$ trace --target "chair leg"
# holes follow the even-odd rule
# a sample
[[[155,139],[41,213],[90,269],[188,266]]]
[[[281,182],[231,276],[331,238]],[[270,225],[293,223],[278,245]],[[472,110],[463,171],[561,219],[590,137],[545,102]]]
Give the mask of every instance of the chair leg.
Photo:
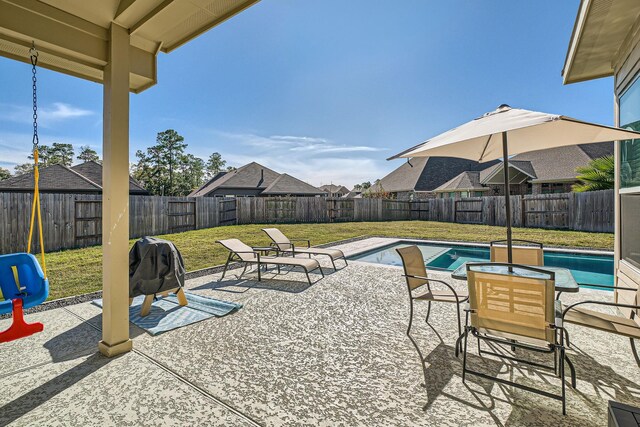
[[[311,280],[309,274],[309,273],[305,268],[305,273],[308,280],[309,285],[312,285]]]
[[[258,275],[258,281],[261,281],[261,264],[262,263],[258,262],[258,269],[257,267]]]
[[[568,330],[564,329],[563,328],[563,332],[565,337],[566,343],[566,347],[570,347],[569,333]]]
[[[218,280],[218,282],[222,281],[225,276],[229,264],[232,258],[232,253],[230,253],[228,257],[224,267],[222,276]],[[246,263],[245,265],[245,270],[246,268]]]
[[[425,319],[425,323],[428,323],[429,318],[431,309],[431,301],[428,302],[428,307],[427,314]]]
[[[465,321],[464,341],[463,356],[463,367],[462,378],[462,382],[465,383],[466,377],[466,364],[467,354],[468,334],[468,330],[466,324],[467,322]]]
[[[334,261],[333,257],[330,257],[331,262],[333,266],[334,271],[337,271],[337,268]]]
[[[149,313],[154,299],[154,295],[146,295],[142,305],[141,307],[140,316],[143,317],[147,316]]]
[[[575,389],[577,385],[576,380],[576,375],[575,368],[573,364],[565,352],[564,357],[565,360],[569,366],[570,370],[571,378],[571,387]]]
[[[564,368],[565,355],[565,351],[563,347],[561,347],[560,350],[560,357],[561,361],[560,366],[560,372],[562,392],[561,396],[562,398],[562,411],[563,415],[566,415],[566,387],[564,375],[565,375]]]
[[[636,361],[637,364],[640,368],[640,359],[638,355],[638,353],[636,349],[635,342],[633,338],[630,338],[630,341],[632,352]]]
[[[458,329],[458,335],[461,336],[462,334],[461,318],[460,311],[460,305],[458,304],[456,304],[457,321]],[[458,347],[456,347],[456,357],[457,355]],[[461,345],[462,344],[457,343],[457,345]]]
[[[176,296],[180,306],[187,306],[188,304],[188,302],[183,288],[182,287],[176,292]]]

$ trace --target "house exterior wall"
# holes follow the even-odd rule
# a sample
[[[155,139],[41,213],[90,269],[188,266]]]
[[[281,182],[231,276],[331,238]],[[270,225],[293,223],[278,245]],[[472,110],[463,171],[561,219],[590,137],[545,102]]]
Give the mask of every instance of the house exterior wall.
[[[620,174],[622,170],[621,155],[622,142],[617,141],[614,147],[614,153],[616,165],[615,194],[615,240],[614,244],[616,285],[624,287],[636,288],[640,286],[640,268],[624,259],[625,255],[622,250],[623,244],[623,239],[636,239],[638,235],[635,230],[640,229],[638,215],[632,215],[622,216],[622,197],[640,197],[640,187],[622,188]],[[629,111],[621,112],[621,99],[630,88],[639,84],[640,72],[640,31],[636,31],[635,36],[628,45],[623,47],[615,63],[615,125],[620,126],[625,126],[629,123],[621,123],[621,114],[629,115]],[[635,304],[636,291],[625,291],[615,290],[616,301],[628,304]],[[640,117],[640,111],[632,111],[635,118]],[[629,309],[620,309],[626,315],[630,315]]]
[[[392,197],[397,200],[403,201],[416,200],[427,200],[432,199],[437,197],[437,194],[434,192],[425,192],[407,191],[405,192],[395,192],[391,193]]]
[[[524,195],[532,193],[529,188],[529,184],[525,182],[521,184],[514,184],[510,185],[510,195]],[[486,193],[487,196],[505,196],[505,186],[501,184],[491,184],[487,186],[492,190]]]

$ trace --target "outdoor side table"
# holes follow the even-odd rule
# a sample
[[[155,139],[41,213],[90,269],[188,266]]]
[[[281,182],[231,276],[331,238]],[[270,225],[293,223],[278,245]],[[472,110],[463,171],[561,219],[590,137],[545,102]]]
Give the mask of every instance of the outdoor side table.
[[[558,293],[567,292],[572,292],[574,293],[579,291],[579,286],[569,269],[559,267],[543,266],[533,266],[533,267],[555,273],[555,288]],[[490,264],[479,267],[477,271],[502,274],[511,274],[526,277],[538,277],[543,278],[544,275],[515,267],[512,268],[513,272],[509,273],[509,268],[503,264],[499,264],[491,265]],[[452,278],[467,281],[467,262],[457,268],[452,274]]]
[[[280,251],[276,248],[271,246],[266,246],[262,247],[252,247],[253,250],[260,253],[261,256],[268,256],[271,252],[275,252],[277,256],[279,252]],[[264,265],[263,269],[266,273],[267,269],[267,265]],[[279,268],[278,266],[278,270],[279,272]]]

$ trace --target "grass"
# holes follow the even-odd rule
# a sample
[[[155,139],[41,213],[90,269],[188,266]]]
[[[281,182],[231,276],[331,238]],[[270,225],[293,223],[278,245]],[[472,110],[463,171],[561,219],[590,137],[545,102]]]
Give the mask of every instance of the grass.
[[[482,242],[505,238],[505,229],[502,227],[448,223],[415,221],[400,221],[396,222],[372,222],[313,224],[280,224],[276,226],[292,238],[309,238],[314,245],[366,235],[377,236],[424,238],[435,240]],[[101,246],[53,252],[47,255],[47,264],[50,283],[50,300],[101,290]],[[173,241],[182,253],[188,271],[199,269],[224,263],[228,252],[214,242],[219,239],[238,238],[252,246],[264,245],[269,240],[261,230],[266,225],[239,225],[198,230],[158,237]],[[613,250],[613,234],[521,228],[515,228],[513,237],[542,242],[547,246],[605,249]]]

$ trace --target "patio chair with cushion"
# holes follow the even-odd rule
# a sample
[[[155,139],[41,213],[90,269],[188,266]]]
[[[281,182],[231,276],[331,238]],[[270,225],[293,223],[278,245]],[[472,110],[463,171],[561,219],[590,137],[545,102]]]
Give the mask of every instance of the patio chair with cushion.
[[[575,369],[565,353],[561,319],[556,319],[555,284],[555,276],[553,272],[532,267],[518,265],[518,276],[511,274],[492,273],[479,271],[486,263],[467,264],[469,295],[469,306],[466,310],[463,357],[463,383],[467,373],[507,385],[516,387],[562,401],[562,412],[566,413],[564,366],[566,360],[571,370],[572,387],[575,387]],[[469,333],[478,339],[478,351],[481,356],[485,354],[550,370],[559,375],[562,385],[561,395],[555,394],[526,385],[472,370],[467,367],[467,343]],[[553,366],[519,358],[505,354],[508,350],[497,352],[496,346],[512,348],[516,347],[538,353],[548,353],[554,356]],[[492,351],[482,349],[480,345],[481,340],[492,344]],[[531,273],[523,275],[523,270]]]
[[[261,281],[261,267],[266,269],[268,265],[276,265],[280,273],[280,266],[299,267],[303,269],[306,275],[309,284],[312,284],[309,273],[315,270],[319,270],[323,278],[324,274],[318,261],[314,259],[304,259],[288,257],[261,255],[264,248],[253,248],[236,239],[227,239],[216,241],[229,251],[229,255],[225,264],[222,276],[219,280],[223,280],[230,262],[235,261],[243,264],[244,268],[239,277],[242,277],[249,265],[257,265],[258,281]]]
[[[273,242],[273,244],[280,252],[290,254],[294,256],[298,254],[307,254],[311,259],[311,255],[319,255],[328,256],[332,263],[334,270],[337,270],[335,263],[336,260],[340,259],[344,260],[346,266],[348,264],[344,254],[341,250],[335,249],[330,249],[311,247],[309,239],[288,239],[278,228],[266,228],[261,230],[263,230]],[[302,242],[306,243],[306,246],[297,246],[295,242]]]
[[[460,310],[460,305],[468,299],[465,291],[457,291],[449,284],[444,281],[428,278],[424,259],[420,250],[416,245],[395,249],[402,259],[410,303],[409,323],[407,329],[407,336],[414,342],[410,334],[413,319],[414,301],[423,301],[428,303],[427,314],[425,320],[428,323],[432,302],[452,303],[456,305],[457,318],[458,336],[462,336],[462,330]],[[431,288],[437,284],[444,285],[446,290],[436,290]],[[459,346],[456,347],[456,354],[458,353]]]
[[[640,299],[640,289],[617,286],[611,286],[589,285],[589,287],[611,290],[631,291],[635,293],[635,305],[612,302],[592,300],[586,300],[571,304],[567,306],[562,305],[562,318],[564,322],[598,330],[622,336],[629,338],[633,355],[637,364],[640,368],[640,359],[637,352],[634,340],[640,338],[640,325],[637,321],[637,318],[640,314],[640,305],[637,305]],[[589,304],[599,306],[614,307],[629,313],[628,317],[616,314],[611,314],[588,309],[581,306]]]
[[[517,239],[513,239],[512,241],[526,244],[527,245],[512,246],[512,264],[518,264],[536,266],[544,266],[544,260],[543,243]],[[506,242],[506,240],[499,240],[490,242],[490,258],[491,262],[508,263],[508,252]]]

